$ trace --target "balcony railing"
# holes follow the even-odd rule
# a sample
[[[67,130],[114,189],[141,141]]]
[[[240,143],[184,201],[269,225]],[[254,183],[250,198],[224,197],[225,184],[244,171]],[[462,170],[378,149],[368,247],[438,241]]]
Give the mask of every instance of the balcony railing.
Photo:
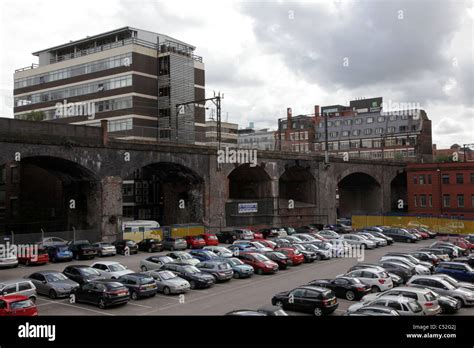
[[[32,63],[31,65],[27,67],[21,68],[15,70],[15,73],[29,70],[34,69],[40,66],[38,65],[40,64]]]

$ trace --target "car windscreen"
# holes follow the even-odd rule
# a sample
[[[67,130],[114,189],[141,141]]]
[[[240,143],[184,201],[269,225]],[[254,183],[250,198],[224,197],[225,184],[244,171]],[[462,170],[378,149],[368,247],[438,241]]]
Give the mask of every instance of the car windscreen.
[[[195,273],[200,273],[200,270],[197,268],[193,266],[186,266],[188,267],[184,267],[184,271],[188,273],[194,274]]]
[[[167,280],[172,279],[177,277],[173,272],[167,271],[163,271],[159,273],[160,277],[164,280]]]
[[[97,270],[90,267],[79,268],[81,274],[86,276],[97,275],[99,276],[101,274]]]
[[[416,301],[411,301],[407,303],[408,306],[414,313],[418,313],[422,311],[422,308],[420,304]]]
[[[122,265],[120,264],[111,264],[107,267],[109,268],[111,272],[117,272],[122,271],[127,269]]]
[[[257,260],[262,261],[269,261],[269,260],[266,256],[259,254],[254,254],[254,256]]]
[[[231,268],[227,263],[223,263],[218,265],[218,269],[223,270],[227,270]]]
[[[46,274],[45,277],[48,283],[49,282],[54,282],[66,280],[68,279],[66,276],[60,273],[49,273],[51,274]]]
[[[139,283],[141,284],[145,284],[154,283],[154,279],[151,277],[141,277],[143,278],[139,278]]]
[[[243,262],[239,259],[235,258],[231,258],[227,260],[230,264],[234,266],[239,265],[241,265],[245,263]]]
[[[17,302],[12,302],[10,306],[12,310],[15,310],[27,308],[34,306],[34,305],[31,300],[27,299],[26,300],[16,301]]]

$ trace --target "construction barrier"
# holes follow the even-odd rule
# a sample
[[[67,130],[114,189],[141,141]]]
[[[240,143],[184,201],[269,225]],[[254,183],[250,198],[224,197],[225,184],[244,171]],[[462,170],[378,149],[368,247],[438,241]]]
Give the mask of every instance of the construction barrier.
[[[469,234],[474,233],[474,220],[468,219],[459,219],[435,217],[430,217],[407,215],[352,215],[352,226],[356,229],[360,229],[369,226],[388,226],[410,228],[424,227],[438,233],[447,234]]]

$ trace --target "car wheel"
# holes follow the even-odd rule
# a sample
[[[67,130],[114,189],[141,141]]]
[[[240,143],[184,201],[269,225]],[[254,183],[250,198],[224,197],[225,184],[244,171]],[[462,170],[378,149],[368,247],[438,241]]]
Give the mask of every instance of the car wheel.
[[[367,249],[367,245],[365,244],[361,244],[361,246],[363,249]]]
[[[263,270],[259,268],[258,270],[257,268],[257,274],[262,275],[263,274]]]
[[[138,299],[138,295],[134,290],[131,294],[132,301],[133,300],[137,300]]]
[[[153,251],[151,247],[149,248],[148,249],[148,253],[151,253]]]
[[[234,272],[233,276],[235,279],[239,279],[240,278],[240,274],[238,272]]]
[[[458,302],[461,306],[465,306],[465,304],[462,298],[456,297],[454,297]]]
[[[79,254],[76,254],[75,257],[76,260],[79,260]]]
[[[313,312],[315,316],[322,316],[323,313],[322,312],[321,308],[317,307],[316,307]]]
[[[350,301],[353,301],[355,299],[355,295],[353,291],[349,290],[347,292],[346,290],[345,297],[346,299]]]
[[[372,286],[371,291],[372,289],[372,293],[377,293],[381,291],[379,287],[375,286]]]
[[[321,255],[317,254],[319,255],[316,255],[316,261],[320,261],[321,259]]]
[[[194,281],[190,281],[190,287],[191,289],[195,289],[196,287],[196,282]]]
[[[407,238],[406,241],[406,243],[411,243],[411,239]]]
[[[54,256],[51,261],[54,263],[56,262],[56,258]]]
[[[27,259],[25,262],[25,266],[29,266],[30,265],[30,261]]]
[[[275,305],[279,307],[283,307],[283,302],[281,301],[277,301],[276,300]]]
[[[101,298],[98,303],[98,307],[101,309],[105,309],[106,307],[106,305],[104,299]]]
[[[56,294],[55,290],[50,290],[49,293],[49,297],[52,299],[56,299],[57,297],[57,292]]]
[[[147,267],[143,265],[141,268],[141,269],[143,272],[147,271]]]
[[[170,295],[171,293],[171,291],[169,287],[164,287],[163,289],[163,293],[166,295]]]

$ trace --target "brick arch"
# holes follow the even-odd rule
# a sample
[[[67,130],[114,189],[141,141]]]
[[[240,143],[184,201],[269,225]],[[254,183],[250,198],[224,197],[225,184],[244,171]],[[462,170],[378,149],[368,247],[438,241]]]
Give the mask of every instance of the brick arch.
[[[372,172],[365,170],[364,170],[359,167],[355,166],[355,167],[348,168],[341,172],[336,176],[336,183],[338,184],[345,178],[352,174],[354,174],[358,173],[367,175],[371,177],[376,181],[378,185],[382,187],[383,181],[383,179],[378,175]]]

